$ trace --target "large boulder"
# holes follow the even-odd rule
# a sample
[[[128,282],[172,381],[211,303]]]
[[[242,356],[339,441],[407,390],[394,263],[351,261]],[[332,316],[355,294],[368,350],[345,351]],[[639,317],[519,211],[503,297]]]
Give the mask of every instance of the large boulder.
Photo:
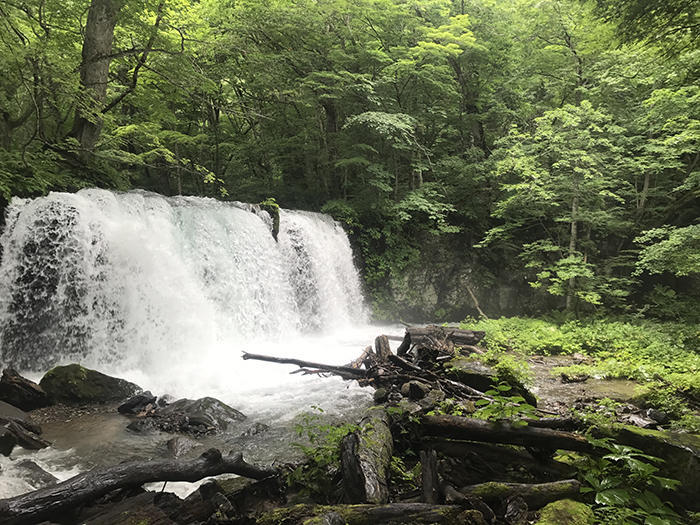
[[[48,371],[40,381],[39,386],[47,393],[51,400],[71,404],[105,403],[119,401],[127,398],[142,390],[139,386],[120,378],[112,377],[76,364],[72,364],[64,366],[58,366]]]
[[[39,385],[23,377],[11,368],[7,368],[3,372],[0,382],[0,399],[23,410],[31,410],[47,406],[51,403],[50,402],[47,395]]]

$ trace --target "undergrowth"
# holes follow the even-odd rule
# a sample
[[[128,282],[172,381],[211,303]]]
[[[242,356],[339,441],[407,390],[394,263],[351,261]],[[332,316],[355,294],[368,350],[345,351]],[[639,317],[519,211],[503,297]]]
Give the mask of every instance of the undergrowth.
[[[511,353],[523,355],[568,355],[579,353],[593,357],[588,363],[556,368],[553,373],[583,374],[609,379],[620,378],[638,381],[644,386],[640,389],[638,399],[643,405],[664,410],[677,420],[676,425],[691,430],[700,429],[700,420],[691,410],[700,403],[700,325],[633,319],[555,320],[524,318],[503,318],[490,320],[465,319],[462,328],[486,331],[486,336],[483,343],[494,357]]]

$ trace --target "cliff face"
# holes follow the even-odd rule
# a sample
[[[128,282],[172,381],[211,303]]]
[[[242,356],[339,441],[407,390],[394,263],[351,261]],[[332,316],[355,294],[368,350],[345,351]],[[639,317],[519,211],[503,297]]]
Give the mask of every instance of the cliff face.
[[[468,316],[479,317],[479,308],[489,317],[535,314],[557,306],[556,298],[536,293],[523,276],[522,266],[518,260],[489,260],[482,251],[470,247],[469,243],[446,237],[437,238],[432,236],[419,240],[420,255],[397,276],[390,277],[380,286],[373,287],[368,294],[372,297],[374,317],[380,319],[399,319],[410,322],[461,320]]]

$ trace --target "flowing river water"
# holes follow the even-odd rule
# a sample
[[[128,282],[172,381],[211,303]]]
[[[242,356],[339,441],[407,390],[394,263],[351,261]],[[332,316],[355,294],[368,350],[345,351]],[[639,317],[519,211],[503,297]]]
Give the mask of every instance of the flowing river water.
[[[339,379],[288,374],[293,367],[240,359],[244,351],[339,364],[350,362],[381,331],[399,332],[398,328],[370,326],[349,241],[341,226],[326,215],[281,209],[278,241],[271,236],[272,218],[256,206],[194,197],[166,197],[141,191],[122,193],[91,189],[72,194],[55,193],[33,200],[14,199],[8,208],[7,222],[0,241],[2,256],[0,267],[0,365],[11,365],[35,381],[52,366],[74,362],[132,381],[155,394],[194,398],[213,396],[248,414],[248,419],[222,437],[205,439],[201,444],[240,449],[253,461],[283,461],[292,456],[290,433],[296,417],[313,405],[322,407],[327,417],[351,417],[371,402],[369,392]],[[114,411],[100,411],[78,416],[69,415],[44,425],[45,437],[55,443],[53,448],[29,454],[36,462],[62,477],[96,465],[111,464],[133,457],[161,457],[167,435],[137,435],[125,429],[128,420]],[[14,459],[28,454],[20,450],[2,462],[0,497],[28,490],[27,482],[13,477]],[[239,435],[257,421],[271,426],[269,431],[243,440]]]

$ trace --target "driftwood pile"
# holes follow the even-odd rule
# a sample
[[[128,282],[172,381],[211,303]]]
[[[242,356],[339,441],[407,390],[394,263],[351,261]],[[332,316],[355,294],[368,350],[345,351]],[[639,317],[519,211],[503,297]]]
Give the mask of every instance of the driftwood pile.
[[[387,402],[369,410],[357,431],[346,436],[341,445],[344,503],[383,505],[387,510],[394,505],[422,503],[430,518],[423,522],[418,516],[406,522],[475,523],[526,523],[533,511],[553,501],[579,496],[580,483],[572,477],[572,469],[551,459],[556,449],[593,453],[593,448],[582,435],[558,429],[571,426],[571,420],[560,418],[528,419],[525,426],[520,422],[492,421],[447,415],[426,415],[434,401],[448,398],[466,404],[483,399],[493,401],[492,397],[468,384],[448,378],[441,364],[458,355],[484,352],[477,346],[485,333],[437,326],[416,328],[408,327],[399,347],[392,353],[387,336],[378,336],[373,347],[367,347],[357,359],[344,366],[244,353],[243,358],[297,365],[297,373],[335,375],[376,388],[375,400]],[[417,452],[421,475],[421,489],[392,494],[389,480],[390,460],[397,446]],[[449,507],[457,505],[463,511],[471,511],[456,518],[434,519],[443,509],[446,516],[452,515]],[[403,407],[410,415],[408,424],[403,410],[387,410],[387,406]],[[513,467],[526,474],[509,479]],[[388,413],[400,416],[390,419]],[[535,482],[524,483],[522,478]]]

